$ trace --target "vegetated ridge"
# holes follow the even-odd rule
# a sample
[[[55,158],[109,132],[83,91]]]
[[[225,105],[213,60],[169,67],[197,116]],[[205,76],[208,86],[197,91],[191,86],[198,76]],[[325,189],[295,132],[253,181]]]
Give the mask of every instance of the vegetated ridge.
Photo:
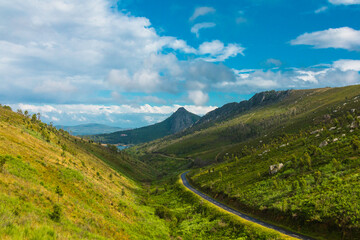
[[[186,130],[187,134],[181,133],[138,146],[136,150],[150,156],[154,153],[171,156],[195,159],[194,165],[200,168],[189,173],[192,184],[202,191],[242,211],[318,239],[357,239],[360,234],[360,169],[360,129],[360,85],[346,87],[300,90],[291,90],[279,99],[268,104],[254,107],[228,118],[220,116],[224,120],[212,122],[207,128],[196,129],[196,125]]]
[[[72,136],[67,132],[41,122],[40,115],[30,115],[25,111],[13,112],[9,106],[0,106],[0,239],[155,239],[218,239],[222,238],[233,239],[288,239],[277,232],[256,226],[220,212],[192,195],[177,182],[178,167],[183,168],[189,161],[170,167],[166,158],[153,162],[153,167],[146,164],[127,152],[120,151],[113,145],[103,146],[90,140],[86,142],[80,138]],[[163,171],[172,171],[174,175],[154,181]],[[141,185],[139,181],[147,183]]]
[[[92,136],[88,136],[93,140],[97,142],[107,143],[114,144],[137,144],[151,141],[169,135],[179,132],[191,126],[201,118],[193,113],[188,112],[185,108],[181,107],[174,113],[170,117],[159,123],[152,125],[140,128],[129,130],[123,131],[119,131],[109,134],[103,134]]]
[[[123,129],[119,127],[115,127],[102,124],[91,123],[89,124],[84,124],[73,126],[68,126],[60,125],[54,126],[58,129],[62,129],[69,132],[71,134],[75,136],[86,135],[102,134],[115,132],[120,130]]]

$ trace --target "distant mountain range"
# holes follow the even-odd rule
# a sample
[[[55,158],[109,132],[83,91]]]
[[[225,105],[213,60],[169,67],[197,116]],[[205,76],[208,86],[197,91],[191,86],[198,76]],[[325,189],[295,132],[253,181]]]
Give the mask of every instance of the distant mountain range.
[[[169,135],[179,132],[191,126],[201,118],[193,113],[188,112],[185,108],[181,107],[167,119],[159,123],[152,125],[140,128],[129,130],[118,131],[113,133],[107,134],[100,134],[94,135],[89,137],[95,141],[99,141],[103,143],[118,144],[137,144],[146,142],[154,140]]]
[[[77,136],[82,135],[89,135],[100,134],[116,132],[117,131],[122,130],[122,128],[109,126],[108,125],[92,123],[90,124],[84,124],[73,126],[67,126],[59,125],[55,127],[58,129],[62,129],[66,131],[67,131],[73,135]]]

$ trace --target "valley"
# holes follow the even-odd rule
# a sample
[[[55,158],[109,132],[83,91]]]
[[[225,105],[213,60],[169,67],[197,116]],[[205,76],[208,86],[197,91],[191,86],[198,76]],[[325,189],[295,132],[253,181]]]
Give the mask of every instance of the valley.
[[[7,106],[0,107],[0,155],[1,161],[0,184],[1,191],[0,212],[1,225],[0,238],[7,239],[171,239],[291,239],[297,236],[307,236],[302,239],[356,239],[359,234],[359,157],[360,85],[350,87],[284,91],[280,92],[271,91],[257,94],[248,101],[219,108],[194,121],[187,127],[170,135],[121,150],[114,145],[104,145],[92,138],[86,139],[73,136],[65,131],[41,122],[36,115],[30,116],[19,111],[15,113]],[[224,205],[214,205],[191,192],[190,185],[203,193]],[[240,211],[250,217],[246,220],[223,210]],[[184,186],[179,175],[188,171],[187,178],[190,184]],[[175,115],[189,114],[185,109],[180,109]],[[265,224],[253,223],[247,220]]]

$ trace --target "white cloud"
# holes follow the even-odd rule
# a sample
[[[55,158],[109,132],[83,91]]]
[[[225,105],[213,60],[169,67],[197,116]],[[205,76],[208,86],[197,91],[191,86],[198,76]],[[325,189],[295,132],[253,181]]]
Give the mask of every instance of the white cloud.
[[[192,91],[188,91],[188,96],[190,100],[194,102],[197,106],[202,105],[203,105],[208,102],[209,98],[208,94],[207,94],[200,90],[190,90]]]
[[[337,5],[347,5],[360,4],[360,0],[329,0],[330,3]]]
[[[237,44],[228,44],[226,47],[221,41],[217,40],[214,40],[210,42],[205,42],[200,45],[199,48],[199,53],[202,55],[208,55],[207,57],[203,58],[202,59],[206,61],[213,62],[220,62],[225,60],[231,57],[235,57],[239,54],[244,55],[244,50],[246,49]]]
[[[291,45],[310,45],[316,48],[340,48],[349,50],[353,50],[360,51],[360,31],[347,27],[343,27],[341,28],[331,28],[327,30],[308,33],[303,34],[291,41]]]
[[[272,66],[279,67],[283,64],[282,63],[280,60],[272,58],[270,58],[266,60],[265,64],[269,66]]]
[[[138,127],[161,121],[176,111],[182,105],[172,105],[152,106],[147,104],[134,106],[125,104],[121,105],[97,105],[75,104],[34,105],[27,104],[8,104],[14,109],[18,109],[27,110],[31,113],[41,113],[42,120],[46,122],[54,122],[57,124],[74,125],[82,123],[90,123],[94,122],[107,124],[111,123],[113,125],[127,128],[132,127]],[[210,111],[214,110],[216,106],[206,106],[184,105],[184,107],[189,111],[199,115],[203,115]]]
[[[195,34],[198,39],[199,37],[199,31],[202,29],[211,28],[216,26],[216,24],[212,22],[205,22],[196,24],[191,28],[191,32]]]
[[[216,10],[212,7],[199,7],[197,8],[196,8],[192,16],[191,16],[189,20],[192,21],[199,17],[200,16],[201,16],[211,13],[215,13]]]
[[[326,64],[308,67],[309,68],[292,68],[283,70],[275,69],[265,71],[260,69],[239,70],[233,69],[234,72],[237,76],[235,80],[231,80],[219,81],[213,84],[212,88],[222,91],[245,93],[252,93],[272,89],[294,89],[309,88],[332,87],[360,84],[360,60],[341,60],[333,62],[333,64]]]
[[[49,103],[109,103],[118,102],[123,92],[139,92],[152,93],[156,92],[177,93],[188,82],[200,77],[199,73],[210,72],[215,68],[226,72],[230,71],[224,67],[219,68],[215,65],[196,63],[203,59],[207,61],[222,61],[242,53],[243,49],[239,44],[231,43],[223,47],[222,52],[216,55],[208,53],[202,55],[201,51],[190,46],[183,40],[170,36],[160,36],[151,25],[150,21],[146,18],[133,16],[128,13],[120,12],[110,5],[114,1],[98,0],[88,0],[85,5],[81,0],[62,0],[46,1],[16,0],[12,1],[0,0],[0,73],[1,77],[0,101],[16,102]],[[205,23],[193,27],[198,35],[200,29],[215,26],[215,23]],[[212,8],[200,8],[194,16],[212,12]],[[176,57],[179,52],[194,60],[181,61]],[[153,98],[147,100],[159,103],[163,100]],[[103,92],[112,92],[111,96],[102,96]],[[146,98],[130,100],[138,103]],[[184,72],[191,68],[191,74]],[[206,73],[204,79],[209,77]]]
[[[336,61],[333,64],[334,68],[340,69],[342,71],[347,71],[351,70],[356,71],[360,71],[360,60],[351,60],[344,59]]]
[[[324,12],[328,10],[328,7],[327,6],[323,6],[319,8],[314,11],[317,15],[318,14]]]
[[[216,108],[215,106],[205,106],[183,105],[178,105],[176,104],[172,105],[152,106],[148,104],[132,106],[133,105],[104,105],[82,104],[67,104],[39,105],[25,104],[19,103],[21,104],[9,104],[16,109],[28,110],[29,111],[35,113],[39,112],[43,114],[56,113],[63,114],[63,113],[76,115],[77,114],[99,115],[108,114],[171,114],[181,107],[185,107],[187,110],[192,112],[196,114],[202,115]]]
[[[158,75],[179,70],[175,67],[178,60],[174,54],[162,54],[163,50],[167,48],[187,54],[196,54],[197,50],[187,44],[184,40],[169,36],[159,36],[151,25],[147,18],[133,16],[120,12],[111,7],[111,2],[104,0],[90,0],[85,3],[80,0],[70,1],[66,0],[44,1],[16,0],[12,1],[0,0],[0,63],[1,85],[0,94],[2,101],[10,99],[20,101],[24,99],[35,102],[73,102],[94,101],[93,97],[100,90],[109,90],[104,81],[107,77],[112,79],[122,77],[124,89],[130,89],[133,81],[137,86],[138,90],[146,89],[147,92],[152,92],[155,87],[167,80]],[[160,69],[159,62],[170,63]],[[154,60],[159,63],[153,65]]]

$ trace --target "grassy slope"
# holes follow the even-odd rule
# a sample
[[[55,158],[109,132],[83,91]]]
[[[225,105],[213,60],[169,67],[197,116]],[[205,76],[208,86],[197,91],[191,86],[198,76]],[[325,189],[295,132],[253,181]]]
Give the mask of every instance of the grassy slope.
[[[57,130],[38,121],[33,121],[22,115],[0,107],[0,239],[171,239],[217,239],[221,236],[224,239],[288,239],[275,232],[239,221],[208,206],[188,192],[172,177],[153,183],[151,189],[138,185],[139,180],[148,182],[160,174],[177,171],[186,167],[192,161],[184,159],[173,166],[175,159],[170,160],[165,156],[156,156],[157,171],[125,152],[115,153],[113,148],[107,148],[70,136],[67,132]],[[57,205],[61,210],[58,220],[53,212]],[[60,188],[63,194],[58,194]]]
[[[107,238],[120,239],[168,239],[169,232],[163,221],[154,215],[154,209],[145,205],[146,201],[144,190],[137,183],[126,176],[140,176],[140,178],[149,178],[149,173],[143,165],[137,164],[123,154],[111,158],[108,149],[92,144],[86,143],[39,122],[33,122],[29,119],[0,107],[0,160],[6,160],[0,172],[0,239],[103,239]],[[56,204],[61,207],[60,221],[50,217]],[[125,165],[124,174],[114,170],[101,160],[105,160],[121,170]],[[58,185],[64,195],[59,197],[56,193]]]
[[[291,95],[279,103],[255,109],[212,127],[178,139],[167,139],[148,144],[141,150],[161,152],[169,155],[198,157],[211,160],[215,158],[227,162],[198,170],[192,177],[193,183],[205,191],[247,212],[287,226],[299,231],[314,234],[321,238],[340,238],[342,233],[349,238],[358,235],[359,227],[360,192],[359,187],[359,153],[356,146],[360,134],[358,128],[350,129],[349,124],[357,121],[360,110],[360,85],[342,88],[303,90],[293,91]],[[280,173],[273,176],[268,175],[269,165],[283,162],[286,166]],[[335,131],[323,130],[317,137],[311,131],[323,128],[329,129],[337,126]],[[320,149],[318,144],[327,139],[330,144]],[[354,114],[351,109],[357,109]],[[330,114],[330,120],[325,114]],[[337,137],[339,141],[333,142]]]

